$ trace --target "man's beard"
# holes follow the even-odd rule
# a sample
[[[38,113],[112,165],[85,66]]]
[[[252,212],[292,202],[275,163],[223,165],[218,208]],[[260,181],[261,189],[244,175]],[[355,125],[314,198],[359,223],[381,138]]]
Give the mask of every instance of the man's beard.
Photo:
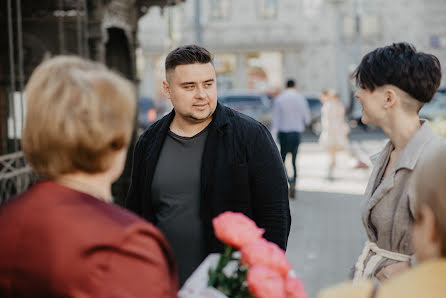
[[[205,117],[200,117],[200,118],[193,116],[195,115],[190,114],[185,117],[193,121],[194,122],[202,122],[208,119],[212,116],[213,112],[211,110],[208,115]]]

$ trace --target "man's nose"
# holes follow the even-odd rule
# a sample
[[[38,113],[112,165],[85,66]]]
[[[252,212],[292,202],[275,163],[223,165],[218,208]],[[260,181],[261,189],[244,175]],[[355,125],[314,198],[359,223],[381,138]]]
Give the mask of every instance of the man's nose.
[[[196,95],[195,93],[196,98],[204,98],[206,95],[205,91],[203,86],[198,86],[196,89]]]

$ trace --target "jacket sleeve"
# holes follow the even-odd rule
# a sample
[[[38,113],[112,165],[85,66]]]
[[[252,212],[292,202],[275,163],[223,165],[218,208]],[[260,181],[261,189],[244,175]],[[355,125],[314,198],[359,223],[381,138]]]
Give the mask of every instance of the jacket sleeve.
[[[123,239],[122,243],[114,247],[106,247],[97,250],[92,258],[96,263],[96,297],[155,297],[166,298],[177,297],[178,286],[176,266],[172,255],[165,239],[158,230],[146,229],[143,228],[130,233]]]
[[[132,166],[131,177],[131,181],[125,202],[125,207],[138,215],[143,216],[142,204],[141,199],[141,195],[143,192],[143,185],[141,182],[143,174],[142,159],[143,161],[142,155],[143,156],[142,142],[141,137],[137,142],[134,149]]]
[[[286,176],[283,164],[276,145],[268,130],[263,125],[253,140],[253,142],[248,148],[250,180],[250,186],[254,219],[259,226],[265,229],[264,237],[268,240],[273,242],[285,250],[287,245],[291,222],[288,195],[288,188]]]

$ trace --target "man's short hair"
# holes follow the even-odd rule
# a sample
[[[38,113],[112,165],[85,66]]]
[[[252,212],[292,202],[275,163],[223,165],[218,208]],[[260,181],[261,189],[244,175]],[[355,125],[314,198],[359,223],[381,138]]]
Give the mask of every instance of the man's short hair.
[[[185,46],[179,47],[169,53],[166,58],[165,63],[165,71],[173,70],[179,65],[197,64],[195,63],[204,64],[209,63],[213,64],[212,57],[209,51],[202,47],[195,45],[187,45]]]
[[[433,97],[440,84],[441,78],[441,66],[438,58],[433,55],[417,51],[413,45],[403,42],[401,43],[395,43],[389,46],[378,48],[365,55],[353,75],[359,87],[372,91],[376,88],[388,84],[393,85],[404,91],[412,97],[424,103],[429,102]]]
[[[439,231],[441,235],[442,245],[442,256],[446,258],[446,182],[446,144],[444,142],[430,151],[423,153],[428,155],[425,162],[416,167],[414,174],[414,185],[416,204],[416,210],[418,210],[420,205],[423,203],[429,206],[434,214]]]
[[[25,90],[27,107],[26,117],[22,140],[22,147],[26,159],[36,173],[43,177],[53,179],[63,174],[78,172],[99,173],[109,169],[111,154],[129,145],[133,129],[136,105],[134,85],[127,80],[109,70],[105,66],[78,57],[68,56],[59,56],[45,61],[36,68],[30,78]]]
[[[288,88],[292,88],[296,86],[296,84],[295,80],[291,79],[288,79],[286,83],[286,87]]]

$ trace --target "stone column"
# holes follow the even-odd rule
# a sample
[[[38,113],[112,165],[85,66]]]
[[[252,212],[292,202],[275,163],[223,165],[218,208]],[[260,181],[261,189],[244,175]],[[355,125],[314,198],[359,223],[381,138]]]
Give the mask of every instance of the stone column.
[[[246,59],[246,54],[242,53],[237,53],[236,56],[236,72],[234,86],[237,89],[246,89],[247,87],[247,78]]]

